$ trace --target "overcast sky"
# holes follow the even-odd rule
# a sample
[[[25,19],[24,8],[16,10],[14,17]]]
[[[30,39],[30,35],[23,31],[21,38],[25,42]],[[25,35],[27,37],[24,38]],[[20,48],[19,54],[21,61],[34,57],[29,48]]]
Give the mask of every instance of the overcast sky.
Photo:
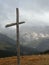
[[[17,6],[19,9],[20,17],[20,21],[24,21],[27,23],[23,25],[49,25],[49,0],[0,0],[0,30],[3,28],[5,28],[5,25],[9,23],[15,22],[16,20],[16,10]]]

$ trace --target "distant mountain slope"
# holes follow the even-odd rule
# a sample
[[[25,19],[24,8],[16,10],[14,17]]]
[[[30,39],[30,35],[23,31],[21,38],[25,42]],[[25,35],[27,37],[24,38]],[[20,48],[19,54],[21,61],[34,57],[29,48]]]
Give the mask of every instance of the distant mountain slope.
[[[45,38],[40,40],[38,41],[40,41],[38,46],[37,49],[38,50],[42,52],[47,51],[45,50],[49,50],[49,38]]]
[[[40,52],[40,54],[49,54],[49,50],[47,50],[43,52]]]
[[[35,49],[37,48],[33,48],[25,46],[21,46],[20,45],[21,55],[31,55],[41,53],[37,50]]]
[[[15,41],[7,36],[3,34],[0,33],[0,57],[4,57],[8,56],[17,55],[17,52],[16,41]],[[36,50],[37,49],[26,47],[28,46],[24,46],[20,45],[20,54],[23,55],[21,54],[26,55],[26,54],[28,55],[31,54],[29,55],[34,54],[40,53]]]
[[[9,56],[16,55],[16,50],[15,52],[16,48],[15,41],[7,36],[3,34],[0,33],[0,57]]]
[[[10,51],[12,47],[15,46],[15,41],[7,36],[3,34],[0,33],[0,51],[2,48],[2,50],[6,49],[5,50],[9,48],[10,48]]]
[[[36,41],[34,40],[27,43],[29,44],[27,45],[20,44],[20,54],[22,55],[26,55],[39,54],[40,52],[44,52],[43,53],[47,50],[49,50],[49,38],[41,38],[37,41],[36,39]],[[3,34],[0,33],[0,57],[8,56],[17,55],[17,50],[16,41],[15,41],[7,36]],[[26,41],[25,40],[21,38],[22,42],[26,43],[28,42],[24,42]],[[37,45],[37,47],[32,46],[36,43]]]
[[[45,50],[47,51],[44,51],[44,54],[49,54],[49,50]]]

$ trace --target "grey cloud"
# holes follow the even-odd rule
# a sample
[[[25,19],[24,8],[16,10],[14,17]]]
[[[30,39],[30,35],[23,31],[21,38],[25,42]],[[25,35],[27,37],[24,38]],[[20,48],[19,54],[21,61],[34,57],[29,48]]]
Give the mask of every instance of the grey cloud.
[[[15,8],[18,7],[21,9],[22,7],[22,10],[26,11],[24,10],[29,11],[34,11],[38,13],[39,13],[43,12],[41,11],[45,9],[47,10],[49,6],[48,2],[49,4],[49,0],[1,0],[0,7],[0,15],[2,16],[1,20],[3,20],[7,19],[8,20],[9,18],[10,22],[12,18],[13,19],[15,19],[14,15],[15,17]],[[15,20],[13,20],[13,21],[14,21]]]
[[[37,12],[41,12],[43,10],[47,11],[48,10],[49,12],[49,0],[24,0],[26,1],[22,0],[24,1],[20,0],[19,1],[19,7],[25,10],[33,10]]]
[[[5,23],[9,20],[9,21],[12,21],[12,19],[15,19],[14,15],[15,16],[15,10],[14,9],[17,7],[15,5],[17,5],[18,3],[17,3],[17,0],[14,1],[14,0],[0,0],[0,25],[2,25]],[[14,7],[13,6],[14,6]],[[15,7],[15,8],[14,7]],[[13,21],[14,21],[14,20]],[[3,24],[2,23],[3,23]]]
[[[36,1],[38,6],[42,9],[45,10],[49,10],[49,0],[38,0]]]
[[[1,0],[2,4],[3,4],[7,5],[12,8],[14,7],[14,8],[18,6],[18,1],[20,0]]]
[[[4,23],[7,23],[7,21],[9,22],[9,21],[12,21],[12,22],[15,21],[15,8],[18,7],[20,8],[20,11],[22,9],[22,12],[23,12],[23,9],[24,11],[30,11],[31,12],[32,11],[36,12],[37,14],[39,13],[40,14],[42,11],[43,10],[43,12],[46,11],[46,10],[49,11],[49,0],[0,0],[0,24],[2,26]],[[21,18],[21,20],[30,21],[30,20],[22,16],[20,17]],[[37,21],[36,20],[34,21],[35,23],[34,24],[37,24],[38,23],[38,20]],[[33,19],[31,20],[31,23]],[[26,13],[27,15],[29,14]],[[43,23],[41,22],[41,24]],[[34,16],[32,15],[32,16]],[[22,17],[22,18],[21,17]],[[37,23],[36,23],[37,22]],[[2,23],[3,23],[3,24]],[[29,25],[29,24],[28,24]]]

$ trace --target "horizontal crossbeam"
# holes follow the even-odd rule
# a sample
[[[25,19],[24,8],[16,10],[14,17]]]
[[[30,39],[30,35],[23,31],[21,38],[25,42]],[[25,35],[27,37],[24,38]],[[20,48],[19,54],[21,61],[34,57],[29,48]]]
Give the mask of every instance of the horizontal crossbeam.
[[[12,24],[8,24],[4,27],[8,27],[13,26],[18,24],[16,23],[10,23]],[[22,24],[26,22],[24,22],[19,22],[19,24]]]

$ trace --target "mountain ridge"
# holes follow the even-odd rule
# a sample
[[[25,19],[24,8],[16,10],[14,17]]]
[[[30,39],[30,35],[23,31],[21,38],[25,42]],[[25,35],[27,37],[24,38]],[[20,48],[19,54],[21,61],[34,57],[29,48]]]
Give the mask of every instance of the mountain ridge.
[[[17,50],[16,41],[13,40],[7,36],[3,34],[4,35],[0,34],[0,57],[8,56],[17,55]],[[30,55],[38,53],[36,49],[25,46],[24,46],[20,44],[20,55]]]

